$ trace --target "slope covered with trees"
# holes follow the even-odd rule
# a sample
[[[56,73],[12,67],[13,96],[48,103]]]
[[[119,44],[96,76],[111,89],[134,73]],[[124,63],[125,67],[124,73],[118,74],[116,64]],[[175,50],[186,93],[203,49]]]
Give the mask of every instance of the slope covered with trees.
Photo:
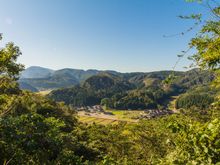
[[[94,76],[88,79],[80,86],[76,86],[72,88],[60,89],[53,91],[49,94],[49,97],[52,98],[57,101],[63,101],[67,104],[70,104],[74,106],[87,106],[100,104],[102,98],[110,97],[116,93],[121,93],[128,90],[132,89],[134,87],[129,82],[125,81],[119,77],[109,74],[99,74],[101,75]]]
[[[165,71],[149,73],[141,73],[121,75],[116,75],[105,73],[99,74],[95,76],[88,78],[85,82],[80,85],[70,88],[54,90],[49,94],[49,98],[51,98],[57,101],[62,101],[66,103],[75,107],[78,106],[89,106],[94,105],[101,104],[109,108],[120,109],[153,109],[166,107],[171,96],[178,95],[198,86],[203,86],[208,84],[212,81],[214,77],[212,73],[208,72],[199,71],[198,68],[190,71],[184,72],[175,72],[176,78],[172,83],[167,86],[163,86],[163,82],[169,74],[174,73],[170,71]]]

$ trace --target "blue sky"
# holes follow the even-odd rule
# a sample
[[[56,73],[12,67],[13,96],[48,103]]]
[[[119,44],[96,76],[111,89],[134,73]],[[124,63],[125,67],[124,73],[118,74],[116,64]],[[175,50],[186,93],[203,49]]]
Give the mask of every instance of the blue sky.
[[[163,35],[170,35],[184,31],[194,24],[190,21],[182,20],[176,16],[198,12],[201,10],[198,5],[186,3],[182,0],[0,0],[1,7],[0,14],[0,33],[3,33],[4,38],[3,42],[13,41],[20,47],[23,54],[18,60],[27,66],[41,66],[54,69],[67,68],[90,69],[115,70],[123,72],[167,70],[171,69],[174,65],[180,52],[187,49],[187,43],[194,34],[194,32],[186,34],[185,36],[180,36],[168,38],[164,38]],[[186,59],[181,61],[176,69],[183,70],[183,66],[187,66],[190,62]]]

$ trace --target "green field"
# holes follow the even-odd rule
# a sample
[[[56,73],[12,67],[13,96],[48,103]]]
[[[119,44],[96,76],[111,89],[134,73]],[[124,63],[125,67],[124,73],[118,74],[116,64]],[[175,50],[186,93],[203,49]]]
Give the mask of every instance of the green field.
[[[88,116],[87,115],[83,116],[79,116],[79,121],[84,123],[93,124],[93,123],[106,125],[109,124],[116,124],[120,122],[135,123],[138,121],[137,118],[143,111],[137,111],[139,110],[134,111],[124,110],[113,110],[107,109],[104,111],[109,112],[110,112],[114,115],[109,115],[109,119],[108,117]]]
[[[112,119],[99,118],[87,116],[79,116],[79,121],[85,123],[89,124],[93,124],[93,123],[105,125],[110,124],[117,124],[119,121]]]
[[[137,110],[117,110],[108,109],[104,110],[107,112],[111,112],[113,114],[119,119],[129,120],[133,121],[137,119],[140,115],[140,114],[144,112],[145,111]]]

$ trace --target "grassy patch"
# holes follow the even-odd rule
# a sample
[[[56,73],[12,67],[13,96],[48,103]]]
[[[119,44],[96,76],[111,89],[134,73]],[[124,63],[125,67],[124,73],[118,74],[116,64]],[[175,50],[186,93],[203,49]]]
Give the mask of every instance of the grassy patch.
[[[134,123],[134,120],[127,120],[111,119],[99,118],[87,116],[79,116],[79,121],[85,123],[89,124],[93,124],[93,123],[105,125],[112,124],[118,124],[120,122],[124,122],[122,121],[129,123]]]
[[[143,111],[137,110],[114,110],[108,109],[105,111],[110,112],[115,115],[118,119],[133,120],[137,119]]]

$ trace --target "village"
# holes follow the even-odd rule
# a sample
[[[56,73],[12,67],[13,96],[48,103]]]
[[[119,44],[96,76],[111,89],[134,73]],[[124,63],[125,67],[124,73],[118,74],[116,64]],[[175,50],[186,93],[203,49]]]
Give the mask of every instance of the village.
[[[114,119],[114,120],[118,119],[118,116],[115,114],[118,114],[123,111],[121,110],[106,110],[100,105],[95,105],[93,106],[74,107],[79,116],[87,116],[101,118]],[[175,112],[170,110],[165,109],[161,110],[157,109],[147,109],[145,110],[134,111],[132,110],[123,110],[124,114],[130,114],[134,113],[135,115],[131,117],[127,117],[134,120],[136,120],[135,121],[143,119],[150,119],[159,117],[173,114]],[[117,113],[112,113],[115,112]]]

